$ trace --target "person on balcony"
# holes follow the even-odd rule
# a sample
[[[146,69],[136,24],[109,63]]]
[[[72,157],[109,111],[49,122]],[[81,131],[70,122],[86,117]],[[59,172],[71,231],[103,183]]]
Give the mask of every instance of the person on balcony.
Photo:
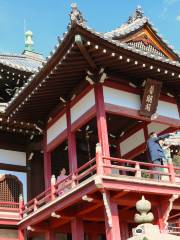
[[[167,162],[165,152],[162,146],[162,144],[161,140],[165,140],[163,139],[168,138],[171,136],[176,134],[174,133],[170,133],[159,136],[158,137],[156,132],[152,132],[149,137],[148,141],[147,142],[147,147],[148,157],[149,159],[153,164],[164,165],[165,161]],[[158,180],[162,179],[161,178],[160,174],[154,174],[154,178]],[[159,172],[163,170],[162,169],[161,167],[155,167],[154,170]]]
[[[63,168],[59,171],[59,176],[57,177],[58,191],[58,195],[60,195],[64,193],[66,188],[65,189],[66,181],[65,179],[69,176],[66,175],[66,170],[67,169]]]

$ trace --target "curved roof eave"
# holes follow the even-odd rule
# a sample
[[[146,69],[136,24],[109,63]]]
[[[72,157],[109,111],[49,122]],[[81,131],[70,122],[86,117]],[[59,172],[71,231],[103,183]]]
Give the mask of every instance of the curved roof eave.
[[[38,72],[30,77],[28,81],[14,97],[8,104],[7,108],[6,109],[6,114],[11,114],[18,105],[19,104],[24,100],[28,99],[27,95],[35,90],[36,90],[38,84],[41,84],[41,82],[46,81],[47,76],[58,63],[66,54],[72,44],[73,44],[74,40],[74,35],[80,33],[75,29],[79,27],[91,34],[115,46],[127,51],[127,52],[137,54],[143,57],[143,56],[152,60],[155,60],[159,62],[168,64],[180,68],[180,63],[176,61],[174,61],[170,59],[166,59],[162,57],[154,55],[155,54],[149,54],[146,52],[134,48],[125,43],[118,42],[107,37],[104,34],[97,32],[91,28],[90,28],[83,24],[79,24],[77,23],[72,25],[68,32],[64,33],[63,38],[59,38],[59,42],[51,52],[49,56],[43,64],[42,67],[40,67]]]

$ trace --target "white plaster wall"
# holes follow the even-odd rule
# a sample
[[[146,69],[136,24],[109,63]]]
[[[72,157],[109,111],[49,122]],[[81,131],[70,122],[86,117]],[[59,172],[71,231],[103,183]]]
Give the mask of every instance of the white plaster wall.
[[[25,152],[21,152],[8,150],[0,149],[0,163],[16,165],[22,166],[26,166],[26,154]]]
[[[159,133],[163,131],[169,127],[168,125],[158,123],[152,122],[149,124],[148,124],[147,128],[148,130],[148,134],[152,133],[150,132],[155,132]]]
[[[176,119],[180,120],[178,109],[177,105],[172,103],[170,103],[163,101],[160,100],[158,103],[157,113],[160,115]]]
[[[145,142],[145,138],[143,129],[141,129],[120,143],[120,148],[121,154],[122,156],[134,149],[140,145]]]
[[[104,99],[105,103],[108,103],[113,104],[119,106],[121,106],[137,110],[141,109],[140,108],[140,96],[136,94],[127,92],[125,91],[119,90],[104,86],[103,89],[104,95]]]
[[[47,144],[49,144],[53,140],[68,127],[67,126],[66,114],[64,114],[47,130]]]
[[[71,108],[71,120],[72,124],[74,122],[90,109],[92,107],[95,105],[95,101],[94,90],[92,90],[89,92],[81,99]]]

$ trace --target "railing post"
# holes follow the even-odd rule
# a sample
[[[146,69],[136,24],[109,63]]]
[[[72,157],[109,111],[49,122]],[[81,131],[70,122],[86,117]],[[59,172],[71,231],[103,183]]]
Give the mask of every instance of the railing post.
[[[135,176],[135,177],[140,178],[141,178],[141,171],[139,162],[136,162],[135,169],[136,169]]]
[[[72,182],[71,186],[72,188],[76,186],[76,174],[74,173],[72,173]]]
[[[97,175],[98,175],[102,176],[104,172],[103,169],[103,165],[102,150],[101,145],[102,144],[98,143],[96,145],[96,159],[97,171]]]
[[[20,218],[23,218],[23,214],[24,204],[24,200],[22,195],[20,195],[19,198],[19,212]]]
[[[172,160],[169,160],[168,165],[168,169],[170,174],[169,178],[170,176],[170,182],[175,183],[176,181],[175,177],[175,173],[174,166]]]
[[[52,175],[51,180],[51,200],[54,200],[56,197],[56,187],[55,189],[56,180],[55,175]]]
[[[38,206],[38,202],[37,198],[34,198],[34,202],[33,206],[34,212],[37,210]]]

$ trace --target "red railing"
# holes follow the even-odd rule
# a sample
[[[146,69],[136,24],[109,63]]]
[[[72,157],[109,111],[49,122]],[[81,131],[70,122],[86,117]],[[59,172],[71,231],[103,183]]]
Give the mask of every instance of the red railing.
[[[58,197],[63,195],[79,184],[87,179],[89,179],[92,175],[96,174],[96,163],[95,158],[85,164],[78,169],[72,174],[71,174],[61,181],[57,182],[56,181],[55,176],[52,176],[51,183],[51,187],[34,198],[27,203],[22,206],[21,212],[22,217],[34,213],[32,212],[36,212],[39,208],[52,201]]]
[[[37,211],[41,207],[54,200],[58,197],[63,196],[75,187],[88,179],[92,176],[96,174],[100,176],[107,176],[105,175],[114,176],[128,176],[139,178],[137,179],[143,178],[151,180],[164,181],[171,183],[180,183],[180,174],[177,173],[180,172],[180,168],[174,167],[172,163],[168,164],[167,166],[163,166],[158,164],[154,164],[130,160],[111,157],[106,157],[102,156],[100,145],[98,145],[96,149],[96,157],[91,160],[82,166],[64,179],[58,182],[56,182],[55,176],[52,176],[51,183],[51,187],[42,193],[37,196],[26,204],[20,203],[20,216],[24,217]]]
[[[176,167],[174,167],[172,163],[166,165],[162,165],[143,162],[134,161],[132,160],[122,159],[110,157],[102,157],[103,159],[103,170],[107,176],[107,174],[114,175],[118,174],[121,175],[138,177],[140,178],[153,179],[161,181],[167,181],[171,183],[180,183],[180,174],[175,173],[180,170],[180,168]]]

